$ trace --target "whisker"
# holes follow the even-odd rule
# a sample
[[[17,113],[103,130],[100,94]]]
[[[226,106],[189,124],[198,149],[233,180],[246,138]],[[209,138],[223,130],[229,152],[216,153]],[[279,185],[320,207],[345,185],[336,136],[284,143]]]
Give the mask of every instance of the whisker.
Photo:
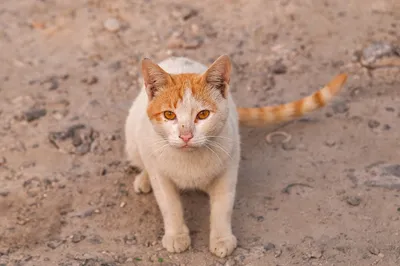
[[[224,149],[221,145],[216,142],[211,142],[213,141],[208,140],[208,144],[209,144],[220,149],[232,160],[232,158],[230,154],[225,150],[227,149]]]
[[[154,150],[150,155],[150,158],[152,156],[159,151],[169,145],[169,143],[165,144],[162,146]]]
[[[221,166],[223,163],[222,161],[216,152],[210,147],[206,144],[205,147],[211,151],[213,153],[214,153],[220,162]]]

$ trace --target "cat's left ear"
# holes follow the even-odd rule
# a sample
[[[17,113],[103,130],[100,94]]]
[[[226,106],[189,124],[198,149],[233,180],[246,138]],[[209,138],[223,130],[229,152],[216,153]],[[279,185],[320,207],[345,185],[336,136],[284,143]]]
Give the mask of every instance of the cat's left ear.
[[[208,84],[212,86],[212,88],[219,90],[224,98],[228,97],[227,96],[230,79],[231,71],[231,63],[229,58],[228,55],[222,55],[213,63],[203,75],[203,77]]]

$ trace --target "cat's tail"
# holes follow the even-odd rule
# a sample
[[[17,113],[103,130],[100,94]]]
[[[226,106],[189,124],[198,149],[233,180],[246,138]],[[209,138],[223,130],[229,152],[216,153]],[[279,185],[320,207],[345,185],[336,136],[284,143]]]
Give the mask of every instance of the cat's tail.
[[[324,106],[340,91],[347,79],[347,74],[339,74],[321,89],[310,95],[301,99],[285,104],[255,108],[237,108],[240,124],[250,126],[262,126],[291,120],[295,119]]]

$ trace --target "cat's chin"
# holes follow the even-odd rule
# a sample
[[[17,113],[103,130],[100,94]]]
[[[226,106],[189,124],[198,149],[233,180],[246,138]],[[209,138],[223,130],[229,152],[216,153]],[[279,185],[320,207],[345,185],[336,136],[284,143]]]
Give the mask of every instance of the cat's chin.
[[[201,146],[188,144],[184,144],[186,145],[175,146],[176,149],[183,152],[190,152],[198,149],[202,147]]]

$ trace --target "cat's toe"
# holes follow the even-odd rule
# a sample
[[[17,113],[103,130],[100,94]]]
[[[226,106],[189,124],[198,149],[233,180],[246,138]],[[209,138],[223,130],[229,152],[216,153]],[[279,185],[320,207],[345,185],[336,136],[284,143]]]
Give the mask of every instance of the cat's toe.
[[[215,238],[211,239],[210,244],[210,251],[217,256],[223,258],[230,255],[233,252],[237,245],[237,240],[235,236],[233,235],[229,235],[231,236]]]
[[[152,190],[150,181],[146,173],[141,173],[135,178],[134,183],[134,190],[137,194],[146,193],[144,194],[151,192],[151,190]]]
[[[164,235],[162,242],[163,247],[168,251],[174,253],[179,253],[184,251],[188,249],[191,243],[191,240],[189,234],[185,233],[181,234],[176,234],[172,235],[168,234]]]

